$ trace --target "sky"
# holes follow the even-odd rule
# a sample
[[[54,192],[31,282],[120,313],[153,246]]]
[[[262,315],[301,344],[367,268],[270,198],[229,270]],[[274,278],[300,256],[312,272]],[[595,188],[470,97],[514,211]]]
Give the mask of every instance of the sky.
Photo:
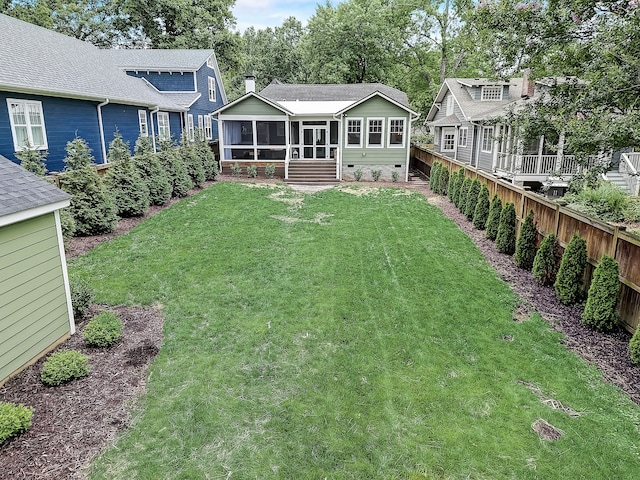
[[[236,5],[232,8],[232,12],[236,19],[236,29],[241,32],[251,26],[257,29],[263,29],[267,27],[271,27],[280,26],[285,18],[292,16],[296,17],[305,25],[310,17],[315,13],[317,4],[324,5],[326,0],[236,0]],[[338,1],[332,0],[332,4],[337,5]]]

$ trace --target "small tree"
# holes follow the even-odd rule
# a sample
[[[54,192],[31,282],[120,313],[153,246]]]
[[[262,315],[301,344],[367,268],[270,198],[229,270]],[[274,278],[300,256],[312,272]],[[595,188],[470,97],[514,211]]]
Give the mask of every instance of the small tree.
[[[113,164],[105,176],[105,183],[113,198],[116,206],[116,213],[122,217],[134,217],[144,215],[150,204],[148,187],[131,159],[129,144],[123,141],[122,137],[117,131],[109,146],[108,161]]]
[[[482,184],[474,212],[473,219],[473,223],[475,227],[481,230],[485,229],[486,224],[489,213],[490,203],[489,196],[489,192],[488,188],[486,184]]]
[[[159,161],[167,173],[172,189],[172,197],[185,197],[193,185],[191,178],[182,160],[180,155],[175,146],[170,140],[161,140],[160,145]]]
[[[552,285],[555,281],[560,257],[559,252],[559,247],[556,234],[550,234],[543,239],[537,252],[534,258],[532,271],[534,279],[541,285]]]
[[[465,214],[468,220],[472,221],[482,183],[477,179],[472,180],[467,196],[465,207]]]
[[[47,151],[40,151],[34,148],[27,142],[25,149],[14,154],[20,161],[21,166],[28,171],[40,177],[44,177],[47,173],[46,164]]]
[[[617,321],[616,308],[620,289],[619,274],[619,266],[617,261],[613,258],[604,254],[594,272],[593,277],[588,293],[587,301],[585,309],[582,314],[582,323],[599,331],[611,331],[616,327]]]
[[[486,233],[487,237],[491,240],[495,240],[497,235],[502,209],[502,200],[495,193],[490,203],[488,216],[486,224]]]
[[[525,219],[522,225],[516,246],[514,258],[515,264],[520,268],[527,270],[531,270],[533,265],[536,254],[537,229],[534,220],[534,214],[533,210],[530,210]]]
[[[630,341],[629,346],[629,350],[631,361],[635,364],[640,365],[640,328],[637,328]]]
[[[496,247],[499,252],[511,255],[514,253],[516,244],[516,215],[514,203],[509,202],[504,207],[501,213],[496,239]]]
[[[68,142],[66,147],[67,155],[64,160],[67,165],[64,174],[61,178],[61,185],[63,189],[72,195],[69,208],[75,224],[75,234],[81,236],[95,235],[113,232],[119,218],[116,214],[116,208],[112,198],[92,164],[93,160],[91,150],[83,139],[77,137],[72,141]]]
[[[586,267],[587,259],[587,254],[586,241],[575,233],[567,246],[563,254],[554,287],[558,300],[562,303],[568,305],[577,303],[581,299],[584,272]]]
[[[171,197],[172,187],[167,174],[160,163],[158,156],[153,151],[152,141],[150,137],[139,137],[136,142],[134,149],[135,154],[132,158],[132,161],[147,186],[151,205],[164,205]]]
[[[178,148],[178,152],[183,163],[195,187],[201,188],[204,183],[206,178],[202,160],[199,155],[199,151],[196,147],[194,142],[190,141],[186,132],[182,133],[180,146]]]
[[[471,187],[473,181],[470,177],[466,177],[464,180],[460,189],[458,205],[459,211],[464,214],[466,211],[466,203],[468,198],[468,194]]]

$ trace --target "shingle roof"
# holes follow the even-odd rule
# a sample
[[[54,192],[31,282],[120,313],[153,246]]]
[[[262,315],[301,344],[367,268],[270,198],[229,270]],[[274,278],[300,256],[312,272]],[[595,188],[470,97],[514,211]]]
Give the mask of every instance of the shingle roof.
[[[485,120],[503,113],[505,107],[521,99],[522,82],[522,78],[515,78],[508,82],[492,82],[482,79],[466,79],[448,78],[445,81],[453,95],[454,95],[460,108],[465,115],[466,119],[470,121]],[[475,80],[475,84],[479,86],[484,85],[509,85],[509,97],[499,101],[479,101],[472,98],[465,87],[469,82],[469,80]]]
[[[193,103],[201,97],[201,92],[173,92],[169,93],[161,92],[162,96],[169,98],[173,102],[177,104],[186,108],[190,107]]]
[[[158,106],[165,110],[184,110],[169,99],[159,94],[141,80],[127,75],[117,66],[105,52],[88,43],[0,14],[0,90],[96,100],[135,105]]]
[[[206,50],[202,49],[198,50],[177,49],[173,50],[163,49],[113,49],[104,51],[116,64],[123,68],[144,70],[149,69],[155,71],[196,71],[203,65],[214,52],[210,49]]]
[[[39,177],[27,171],[20,166],[0,155],[0,217],[11,214],[59,202],[72,198],[69,194],[61,190]]]
[[[399,90],[380,83],[340,84],[285,84],[277,82],[272,82],[259,93],[264,97],[274,102],[289,101],[358,101],[376,92],[379,92],[394,100],[405,107],[410,108],[407,95],[403,92]]]

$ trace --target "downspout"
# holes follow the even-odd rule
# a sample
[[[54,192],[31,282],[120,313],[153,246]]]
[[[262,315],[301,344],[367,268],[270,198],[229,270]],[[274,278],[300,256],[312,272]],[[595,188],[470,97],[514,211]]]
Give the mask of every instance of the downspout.
[[[342,181],[342,150],[343,138],[342,133],[343,135],[343,122],[344,114],[340,114],[340,118],[338,119],[335,114],[332,114],[332,118],[339,123],[338,128],[338,143],[336,165],[336,179]]]
[[[105,101],[97,105],[97,108],[100,136],[103,161],[102,163],[107,163],[107,155],[103,124],[102,115],[102,107],[109,104],[109,99],[105,99]]]
[[[405,183],[409,181],[410,156],[411,148],[411,142],[410,137],[412,129],[412,122],[420,117],[420,114],[417,114],[414,119],[409,113],[409,121],[408,128],[405,134],[406,136],[406,147],[407,151],[406,156],[405,179]]]
[[[157,153],[157,149],[155,137],[155,128],[153,118],[153,114],[158,112],[160,107],[156,106],[153,110],[150,111],[150,121],[151,127],[152,141],[153,149],[154,153]]]

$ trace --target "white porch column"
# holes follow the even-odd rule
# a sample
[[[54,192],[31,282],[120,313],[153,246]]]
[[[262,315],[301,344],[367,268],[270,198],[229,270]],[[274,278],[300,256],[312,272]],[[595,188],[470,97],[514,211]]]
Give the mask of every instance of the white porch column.
[[[544,148],[544,144],[545,138],[542,134],[539,138],[539,143],[538,156],[536,168],[535,170],[537,174],[541,174],[542,160],[542,156]]]
[[[497,167],[499,150],[500,146],[500,141],[498,140],[500,136],[500,132],[502,131],[502,125],[496,125],[494,132],[494,137],[495,137],[493,141],[494,145],[494,149],[492,161],[492,171],[495,172]]]
[[[563,130],[559,135],[558,147],[556,160],[555,169],[557,172],[561,172],[564,154],[564,151],[565,135]]]

